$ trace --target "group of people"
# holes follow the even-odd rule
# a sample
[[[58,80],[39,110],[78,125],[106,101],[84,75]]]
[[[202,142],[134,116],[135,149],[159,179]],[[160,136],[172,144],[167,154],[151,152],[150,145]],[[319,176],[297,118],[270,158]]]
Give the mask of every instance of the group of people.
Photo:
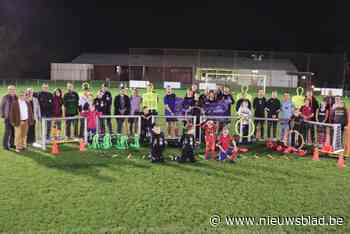
[[[141,127],[141,143],[147,141],[152,134],[153,122],[151,117],[158,114],[159,95],[155,93],[153,85],[149,84],[146,92],[140,95],[138,89],[134,88],[130,96],[128,88],[121,87],[118,95],[113,97],[107,86],[103,84],[94,98],[88,84],[83,85],[81,95],[76,92],[72,83],[67,83],[66,92],[58,88],[50,93],[48,84],[43,84],[40,92],[34,92],[29,88],[24,91],[16,92],[16,87],[12,85],[8,87],[8,94],[3,97],[0,104],[0,113],[4,121],[5,130],[3,140],[3,148],[7,150],[14,149],[18,152],[26,149],[28,144],[34,144],[39,133],[37,127],[40,122],[41,118],[86,117],[89,134],[96,134],[98,118],[100,133],[113,133],[111,118],[99,119],[102,115],[116,115],[117,129],[115,133],[122,133],[124,123],[128,122],[128,130],[130,134],[135,133],[137,127]],[[257,95],[254,99],[246,93],[239,94],[236,101],[227,87],[218,85],[216,90],[207,90],[201,94],[196,84],[186,90],[186,95],[182,98],[177,97],[171,88],[167,86],[163,99],[164,109],[167,125],[167,137],[174,138],[179,138],[179,131],[177,127],[177,122],[181,122],[175,117],[179,114],[197,116],[193,128],[200,128],[199,120],[201,115],[212,116],[220,115],[229,119],[233,105],[236,104],[234,109],[242,119],[242,135],[247,135],[249,131],[249,119],[254,117],[256,129],[254,136],[258,139],[265,139],[264,128],[267,127],[267,139],[277,139],[277,121],[280,121],[281,140],[283,140],[290,129],[298,128],[305,135],[305,139],[309,139],[309,135],[313,135],[312,125],[305,124],[305,120],[341,124],[343,130],[347,123],[347,111],[340,97],[335,97],[330,93],[319,103],[311,90],[307,92],[303,104],[298,106],[293,103],[288,92],[284,92],[282,100],[279,100],[277,91],[272,91],[271,97],[267,99],[263,90],[258,90]],[[80,125],[78,118],[67,119],[65,126],[66,137],[84,137],[84,119],[80,119]],[[54,128],[59,131],[62,129],[62,121],[47,121],[47,130],[44,137],[49,140],[52,135],[51,129]],[[141,116],[141,126],[137,126],[136,118],[122,117],[126,115]],[[222,132],[229,120],[225,121],[219,121],[218,130]],[[197,130],[196,141],[200,137]],[[71,130],[72,126],[74,130],[72,135]]]
[[[8,93],[2,99],[0,105],[0,114],[4,121],[3,149],[8,150],[13,149],[17,152],[25,150],[29,144],[34,144],[41,133],[38,127],[42,118],[51,118],[76,117],[89,108],[94,108],[95,104],[90,107],[88,104],[91,100],[87,91],[81,96],[75,91],[72,83],[67,83],[67,90],[64,94],[61,89],[57,88],[51,94],[48,84],[44,83],[41,88],[41,91],[35,92],[30,88],[17,92],[14,85],[8,86]],[[78,130],[78,120],[74,118],[66,121],[66,135],[72,137],[71,126],[74,126],[74,136],[82,135],[84,131],[81,128],[79,134]],[[51,130],[54,128],[59,131],[62,129],[62,121],[58,120],[56,121],[47,121],[46,131],[43,137],[49,140],[51,137]],[[102,93],[103,99],[107,102],[112,96],[105,86],[102,86],[100,93]],[[107,107],[106,114],[111,109]]]
[[[326,143],[326,134],[329,129],[320,123],[340,124],[342,133],[345,127],[348,123],[348,114],[344,103],[339,96],[333,96],[331,92],[319,102],[315,97],[312,91],[308,91],[305,97],[301,97],[301,103],[294,103],[288,92],[284,92],[282,100],[279,100],[277,91],[272,91],[271,97],[267,99],[265,95],[264,90],[260,89],[253,100],[246,94],[239,95],[236,104],[236,108],[237,114],[242,118],[241,127],[243,138],[242,144],[248,143],[249,121],[254,120],[256,128],[254,134],[257,139],[265,140],[264,127],[267,127],[267,138],[271,140],[284,142],[288,140],[289,136],[295,139],[289,139],[293,147],[299,147],[301,144],[300,139],[296,139],[296,134],[288,134],[296,131],[303,136],[307,143],[313,144],[314,125],[320,125],[318,128],[318,143],[322,145]],[[217,121],[207,118],[207,120],[197,125],[204,129],[205,155],[205,159],[229,160],[231,162],[235,162],[240,152],[244,152],[243,148],[239,148],[234,137],[229,134],[229,130],[226,125],[230,121]],[[221,95],[220,89],[213,91],[208,91],[203,94],[198,96],[195,84],[191,89],[188,89],[184,101],[190,107],[201,107],[205,106],[207,102],[219,102],[225,99],[231,100],[227,103],[231,107],[235,102],[231,94],[226,91],[226,97]],[[189,131],[182,135],[181,139],[182,155],[175,158],[180,162],[189,161],[194,162],[194,146],[196,141],[193,130],[197,124],[190,124]],[[152,158],[157,162],[162,158],[162,151],[165,146],[165,137],[158,126],[153,132],[154,140],[151,145]],[[166,116],[173,115],[175,95],[169,87],[164,98]],[[167,118],[168,123],[168,134],[171,134],[171,128],[176,121],[176,118]],[[278,121],[280,124],[280,139],[277,139],[277,129]],[[232,113],[228,112],[225,116],[230,117]],[[223,123],[224,127],[219,125]]]

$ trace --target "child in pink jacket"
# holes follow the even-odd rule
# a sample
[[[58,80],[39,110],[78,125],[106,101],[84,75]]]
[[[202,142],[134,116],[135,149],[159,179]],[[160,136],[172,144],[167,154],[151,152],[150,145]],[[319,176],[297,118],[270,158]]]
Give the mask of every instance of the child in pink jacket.
[[[96,134],[97,123],[97,119],[101,116],[102,116],[102,114],[101,112],[97,112],[94,105],[90,105],[90,107],[88,111],[82,111],[80,115],[87,118],[87,121],[88,135],[91,136]]]

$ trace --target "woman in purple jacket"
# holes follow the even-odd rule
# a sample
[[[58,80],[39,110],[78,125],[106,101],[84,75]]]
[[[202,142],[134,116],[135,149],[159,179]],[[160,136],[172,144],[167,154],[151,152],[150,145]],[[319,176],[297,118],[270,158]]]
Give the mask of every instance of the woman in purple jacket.
[[[63,112],[62,108],[63,104],[63,94],[61,89],[57,88],[58,89],[55,89],[53,97],[53,117],[55,118],[59,118],[63,117]],[[57,129],[60,130],[61,130],[61,121],[56,121],[55,124]]]

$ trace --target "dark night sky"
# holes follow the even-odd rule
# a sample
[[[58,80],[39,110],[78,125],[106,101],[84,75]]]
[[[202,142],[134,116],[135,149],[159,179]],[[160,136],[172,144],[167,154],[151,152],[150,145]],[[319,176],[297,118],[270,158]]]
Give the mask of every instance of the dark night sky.
[[[40,71],[47,69],[49,62],[66,62],[83,52],[115,52],[120,50],[134,47],[155,48],[186,48],[293,51],[304,52],[349,52],[350,48],[346,1],[247,1],[224,1],[233,3],[224,5],[219,1],[198,1],[192,4],[190,0],[164,1],[157,3],[153,1],[142,1],[143,5],[133,1],[126,1],[122,4],[118,0],[111,4],[106,1],[52,0],[0,0],[0,69],[2,73],[12,65],[18,70],[33,72],[34,68]]]
[[[316,4],[308,3],[297,4],[298,1],[276,1],[272,4],[267,1],[228,1],[235,4],[222,5],[217,1],[201,1],[200,5],[188,5],[188,1],[173,1],[177,3],[169,4],[155,5],[156,7],[129,8],[125,6],[96,4],[87,4],[84,11],[74,10],[78,14],[82,14],[80,20],[84,34],[82,42],[83,49],[87,51],[109,51],[116,47],[122,47],[189,48],[252,49],[326,52],[345,49],[349,49],[347,24],[346,19],[347,12],[345,4],[340,4],[335,1],[331,4],[326,4],[320,1]]]
[[[18,10],[8,16],[15,18],[17,13],[25,12],[29,14],[33,11],[33,17],[27,20],[37,23],[36,27],[32,27],[32,39],[36,40],[38,36],[45,37],[46,43],[56,42],[68,45],[71,41],[78,42],[77,46],[83,51],[111,51],[117,48],[139,47],[172,48],[198,48],[282,50],[301,51],[312,51],[317,52],[350,49],[349,38],[347,26],[347,5],[336,0],[331,3],[324,3],[330,1],[319,1],[315,4],[310,1],[227,1],[233,3],[225,5],[219,4],[220,1],[199,1],[195,4],[182,0],[175,1],[158,4],[147,1],[141,5],[136,2],[121,5],[119,0],[109,4],[105,1],[70,1],[16,0],[12,1],[4,0],[10,2],[26,2],[17,4]],[[39,17],[48,12],[51,18]],[[41,33],[35,33],[36,29]],[[44,35],[46,30],[48,35]]]

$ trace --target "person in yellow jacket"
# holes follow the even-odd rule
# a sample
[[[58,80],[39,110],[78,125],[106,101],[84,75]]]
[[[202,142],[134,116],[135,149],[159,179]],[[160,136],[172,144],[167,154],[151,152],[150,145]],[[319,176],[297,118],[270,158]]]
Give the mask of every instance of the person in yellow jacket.
[[[149,83],[147,89],[146,94],[145,92],[142,96],[142,106],[144,107],[148,107],[149,110],[152,115],[157,115],[158,105],[158,101],[159,97],[158,96],[154,91],[154,87],[152,83]]]

